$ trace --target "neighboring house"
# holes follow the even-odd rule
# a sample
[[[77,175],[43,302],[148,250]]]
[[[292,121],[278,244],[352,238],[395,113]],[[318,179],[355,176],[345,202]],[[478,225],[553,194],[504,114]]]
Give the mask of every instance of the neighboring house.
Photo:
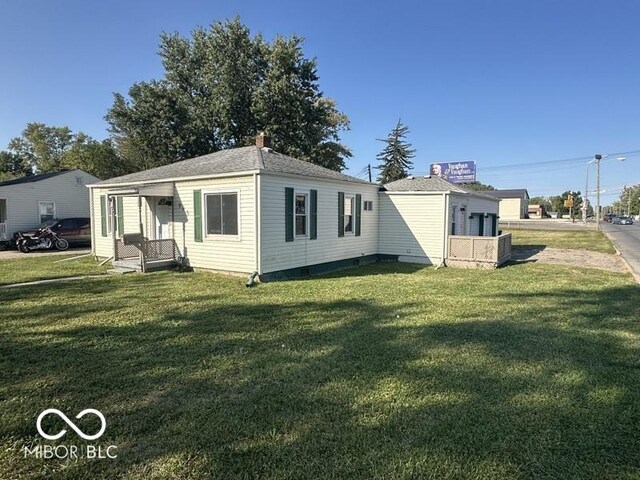
[[[544,206],[539,204],[530,204],[528,207],[528,214],[529,218],[542,219],[545,215],[545,213]]]
[[[527,218],[528,214],[528,209],[529,195],[527,189],[509,189],[507,190],[501,190],[485,191],[484,193],[500,200],[499,217],[502,220],[514,220]]]
[[[93,253],[100,258],[113,257],[116,264],[133,267],[151,268],[162,266],[178,255],[191,267],[245,274],[258,273],[262,281],[318,273],[345,266],[357,265],[377,260],[381,255],[424,263],[439,263],[446,254],[443,243],[451,230],[488,235],[496,232],[496,222],[490,219],[497,214],[497,200],[463,190],[441,179],[395,182],[384,187],[275,152],[268,147],[268,138],[259,135],[255,146],[231,149],[104,181],[91,185]]]
[[[29,230],[43,222],[56,218],[60,219],[68,217],[89,217],[90,212],[89,201],[89,195],[85,185],[97,182],[98,178],[81,170],[68,170],[59,172],[28,176],[4,181],[0,181],[0,241],[10,240],[16,231]]]

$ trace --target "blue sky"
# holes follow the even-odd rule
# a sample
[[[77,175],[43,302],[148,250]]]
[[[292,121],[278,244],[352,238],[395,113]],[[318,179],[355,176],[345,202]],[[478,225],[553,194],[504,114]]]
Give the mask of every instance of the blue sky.
[[[112,101],[112,92],[126,92],[133,82],[161,77],[162,69],[156,51],[161,31],[188,33],[195,27],[239,15],[254,33],[261,32],[268,38],[295,33],[305,37],[305,54],[318,59],[321,88],[351,118],[351,130],[342,136],[354,153],[348,171],[358,173],[382,148],[376,138],[383,138],[400,118],[411,128],[410,140],[416,149],[415,172],[426,172],[431,162],[476,160],[479,180],[501,188],[527,187],[531,194],[549,195],[568,189],[585,189],[585,161],[557,166],[500,169],[495,166],[588,156],[598,152],[640,151],[640,28],[640,2],[632,0],[561,1],[537,0],[347,2],[261,1],[98,1],[3,0],[0,4],[0,149],[31,121],[70,126],[100,139],[107,137],[104,116]],[[621,162],[607,159],[603,163],[604,202],[617,196],[617,186],[640,182],[640,154]]]

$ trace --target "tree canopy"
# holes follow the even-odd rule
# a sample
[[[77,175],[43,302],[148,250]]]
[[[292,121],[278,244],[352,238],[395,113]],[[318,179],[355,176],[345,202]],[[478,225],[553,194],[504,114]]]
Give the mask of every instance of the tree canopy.
[[[380,171],[378,181],[383,184],[398,180],[407,177],[412,165],[411,158],[415,157],[415,151],[405,139],[410,129],[402,123],[399,119],[396,127],[390,132],[386,139],[377,139],[385,144],[384,149],[375,157],[382,162],[377,166]]]
[[[471,182],[462,184],[463,187],[470,190],[477,191],[492,191],[497,190],[491,185],[482,183],[478,181],[473,181],[475,182]]]
[[[303,40],[299,37],[278,37],[270,43],[259,34],[254,36],[238,17],[232,20],[214,23],[209,29],[197,28],[188,38],[175,33],[161,35],[159,52],[164,69],[164,78],[133,84],[126,97],[115,93],[114,102],[106,116],[117,152],[127,163],[141,169],[162,165],[227,148],[251,145],[257,132],[263,131],[272,138],[272,147],[277,151],[336,170],[345,168],[345,159],[351,156],[349,149],[340,142],[340,132],[349,128],[348,118],[338,110],[334,101],[324,96],[319,87],[316,60],[306,58],[302,49]]]
[[[6,151],[0,151],[0,178],[4,179],[31,175],[37,173],[46,173],[78,168],[101,178],[107,178],[131,172],[131,168],[123,163],[122,159],[117,155],[109,140],[98,142],[82,132],[73,133],[69,127],[50,126],[40,123],[29,123],[19,137],[12,138],[9,143]]]

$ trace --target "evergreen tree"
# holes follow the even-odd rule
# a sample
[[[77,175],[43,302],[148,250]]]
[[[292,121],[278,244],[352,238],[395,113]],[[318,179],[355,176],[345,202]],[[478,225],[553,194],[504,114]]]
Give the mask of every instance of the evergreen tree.
[[[378,181],[383,184],[398,180],[407,177],[409,171],[413,165],[410,159],[415,156],[415,151],[405,139],[409,131],[408,127],[403,125],[399,119],[396,126],[390,133],[386,139],[378,139],[386,144],[385,148],[375,157],[382,162],[378,166],[380,173]]]

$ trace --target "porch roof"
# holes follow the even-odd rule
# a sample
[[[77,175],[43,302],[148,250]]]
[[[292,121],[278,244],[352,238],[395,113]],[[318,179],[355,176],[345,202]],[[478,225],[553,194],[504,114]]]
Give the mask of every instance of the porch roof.
[[[150,196],[159,197],[169,197],[174,195],[174,182],[167,182],[163,183],[146,184],[117,188],[110,188],[107,193],[108,195],[123,196],[139,196],[146,197]]]

